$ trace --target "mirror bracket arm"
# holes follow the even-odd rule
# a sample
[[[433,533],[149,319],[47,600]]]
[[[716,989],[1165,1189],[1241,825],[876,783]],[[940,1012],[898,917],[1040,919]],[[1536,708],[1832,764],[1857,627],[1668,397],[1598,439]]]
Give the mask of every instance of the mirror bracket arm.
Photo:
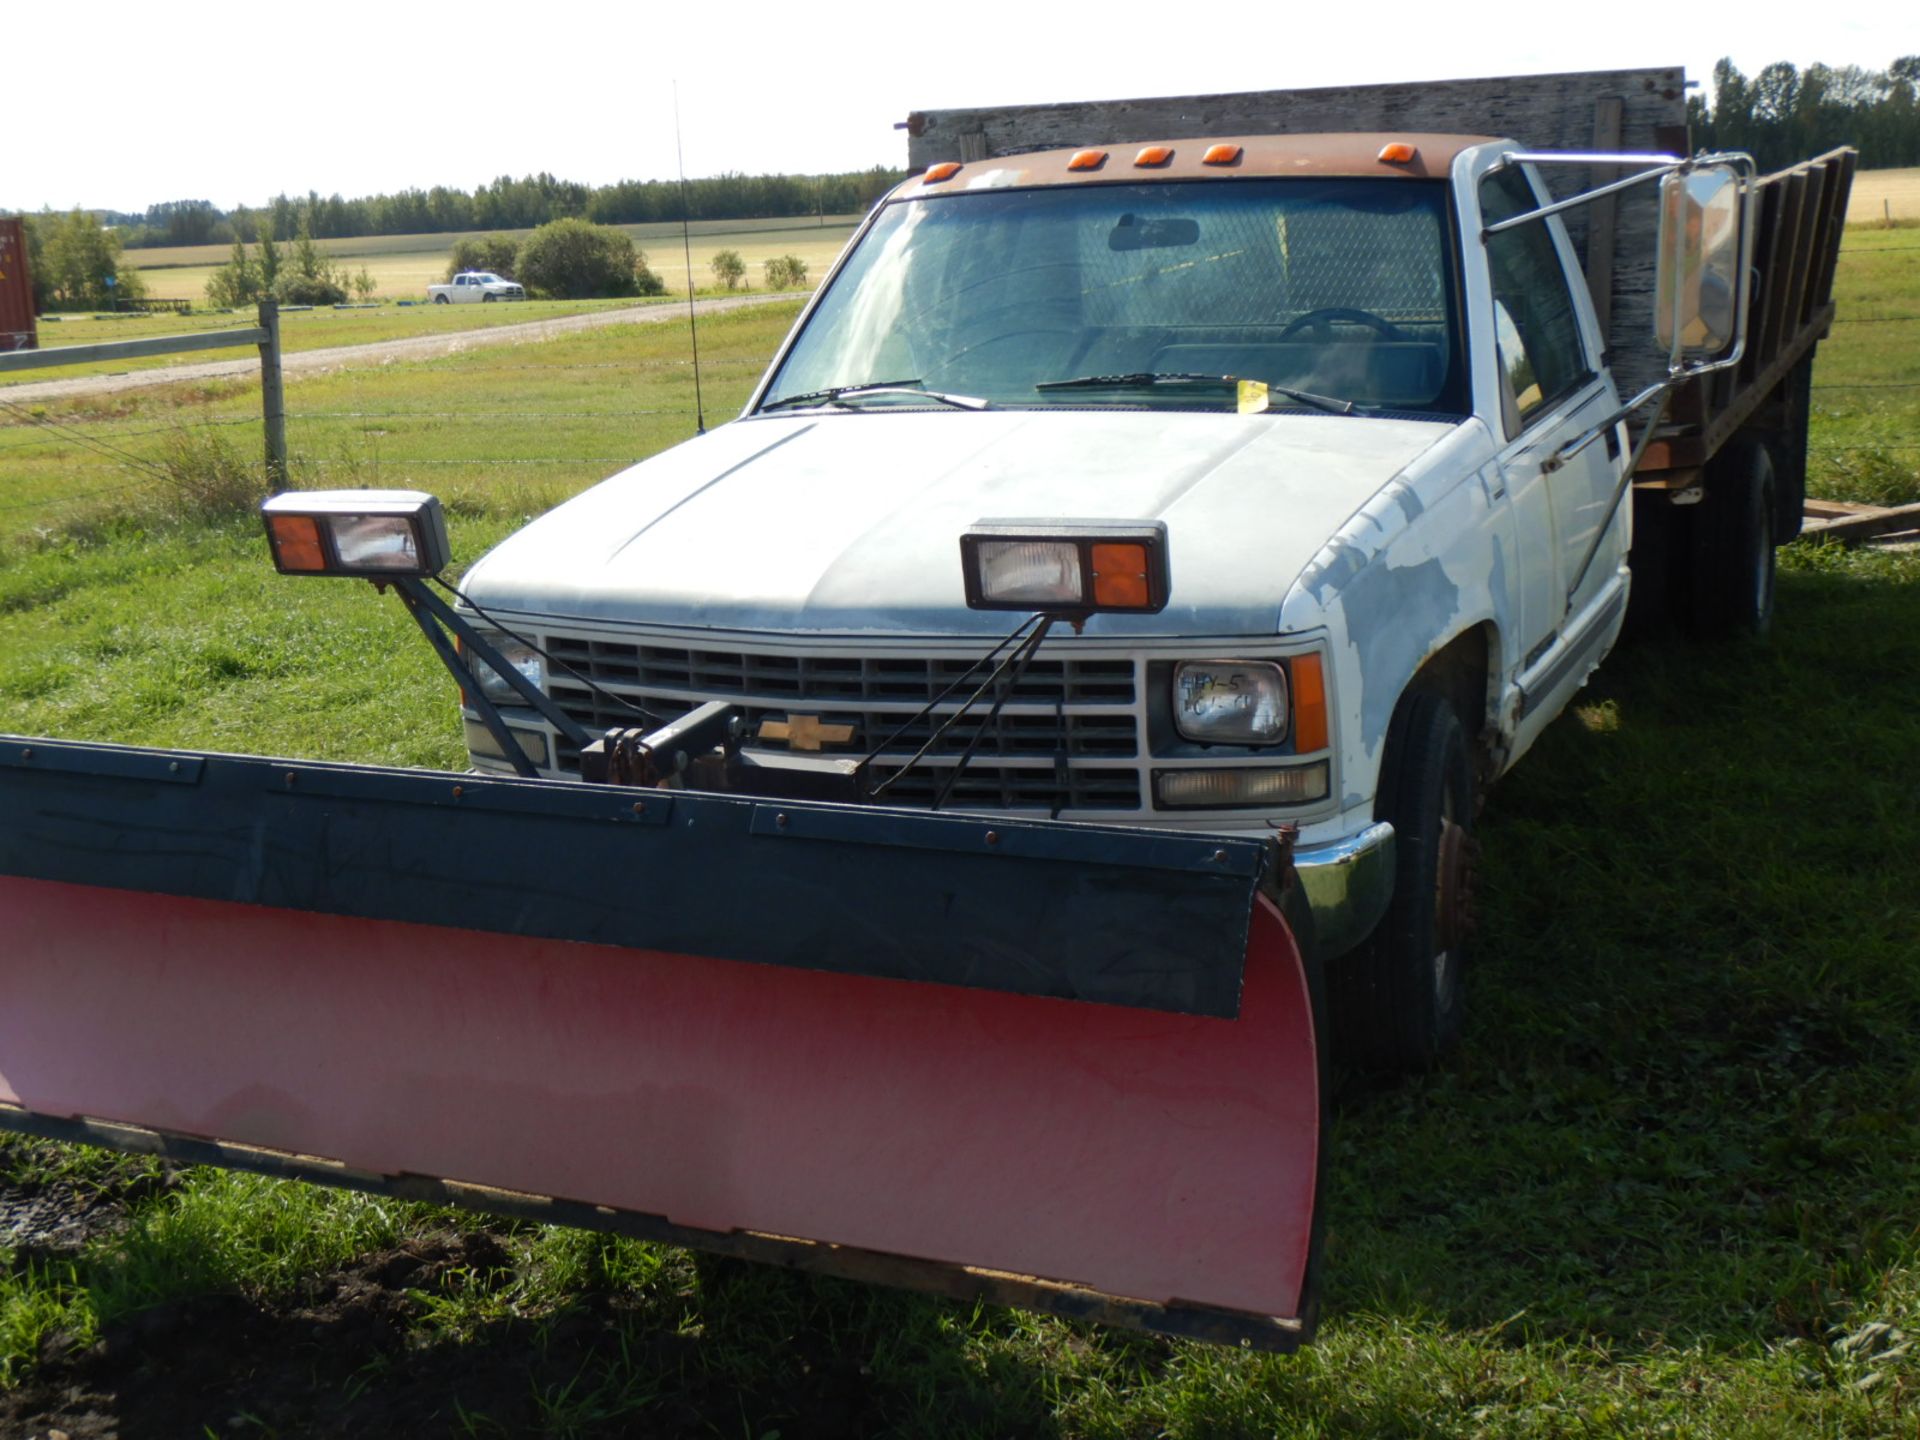
[[[1495,234],[1578,207],[1668,174],[1692,167],[1696,162],[1665,154],[1652,154],[1513,151],[1500,156],[1486,173],[1490,176],[1518,164],[1569,164],[1589,166],[1614,166],[1633,165],[1647,167],[1632,175],[1486,226],[1481,231],[1482,243]]]
[[[1686,174],[1695,169],[1716,164],[1731,164],[1741,169],[1746,186],[1750,188],[1757,171],[1753,158],[1743,152],[1704,152],[1688,159],[1661,153],[1563,152],[1511,151],[1500,156],[1485,172],[1489,176],[1518,164],[1602,166],[1643,166],[1638,173],[1486,226],[1481,231],[1482,242],[1494,234],[1586,204],[1668,174]]]
[[[1561,468],[1609,430],[1654,400],[1661,398],[1685,380],[1688,375],[1670,376],[1666,379],[1655,382],[1604,418],[1554,450],[1541,464],[1541,472],[1550,474]],[[1630,474],[1644,453],[1647,441],[1660,417],[1656,413],[1634,450],[1628,469]]]
[[[1665,413],[1667,402],[1678,382],[1671,378],[1648,387],[1606,423],[1613,424],[1650,400],[1657,403],[1622,470],[1605,513],[1606,518],[1596,531],[1565,592],[1562,622],[1571,613],[1574,599],[1601,546]],[[1589,436],[1579,444],[1589,443],[1594,436]],[[1557,452],[1553,459],[1560,460],[1562,452]]]

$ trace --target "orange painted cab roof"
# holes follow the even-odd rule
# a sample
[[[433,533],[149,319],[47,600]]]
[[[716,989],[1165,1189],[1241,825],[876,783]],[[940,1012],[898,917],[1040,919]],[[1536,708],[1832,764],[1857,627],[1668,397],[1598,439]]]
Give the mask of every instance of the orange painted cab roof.
[[[1287,135],[1221,136],[1179,140],[1147,140],[1040,151],[967,162],[943,182],[909,181],[900,193],[913,196],[951,193],[969,189],[1134,182],[1173,179],[1220,179],[1297,176],[1446,178],[1456,156],[1467,148],[1488,142],[1493,137],[1451,134],[1395,132],[1358,132]],[[1224,144],[1241,146],[1239,159],[1223,166],[1203,164],[1203,157],[1211,147]],[[1377,157],[1384,146],[1397,143],[1413,145],[1418,153],[1412,162],[1386,163]],[[1141,150],[1154,145],[1171,147],[1173,157],[1164,163],[1136,167],[1133,159]],[[1068,161],[1088,149],[1106,151],[1106,160],[1095,169],[1069,170]]]

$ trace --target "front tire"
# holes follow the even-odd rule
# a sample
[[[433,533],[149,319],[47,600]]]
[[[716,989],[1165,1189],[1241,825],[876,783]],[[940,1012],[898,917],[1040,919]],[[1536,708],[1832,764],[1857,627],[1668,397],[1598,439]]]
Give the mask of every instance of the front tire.
[[[1373,1069],[1412,1070],[1430,1066],[1458,1042],[1463,1020],[1466,941],[1472,923],[1473,871],[1478,849],[1473,833],[1474,772],[1466,735],[1454,705],[1443,695],[1415,690],[1402,700],[1390,730],[1376,813],[1395,828],[1395,887],[1392,902],[1374,934],[1357,950],[1333,963],[1336,1040],[1348,1059]]]
[[[493,303],[496,298],[492,293],[483,293],[482,298],[482,303]]]

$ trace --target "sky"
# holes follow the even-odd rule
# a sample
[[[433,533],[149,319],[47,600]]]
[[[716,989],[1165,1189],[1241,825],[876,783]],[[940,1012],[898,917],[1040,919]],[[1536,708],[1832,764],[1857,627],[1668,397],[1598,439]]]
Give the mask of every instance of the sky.
[[[443,184],[466,190],[503,174],[548,173],[592,184],[675,176],[675,88],[687,174],[830,172],[904,163],[906,137],[893,126],[913,110],[1678,65],[1703,82],[1723,55],[1750,76],[1774,60],[1881,68],[1920,47],[1911,0],[1850,0],[1812,22],[1803,6],[1751,5],[1735,29],[1724,5],[1618,0],[1599,7],[1367,2],[1065,5],[978,0],[966,7],[714,0],[698,5],[561,0],[550,8],[482,1],[455,7],[342,0],[317,9],[265,0],[202,0],[164,9],[109,1],[85,8],[13,5],[0,12],[0,102],[14,117],[0,132],[0,208],[84,207],[136,211],[169,199],[208,199],[223,209],[308,190],[352,196]]]

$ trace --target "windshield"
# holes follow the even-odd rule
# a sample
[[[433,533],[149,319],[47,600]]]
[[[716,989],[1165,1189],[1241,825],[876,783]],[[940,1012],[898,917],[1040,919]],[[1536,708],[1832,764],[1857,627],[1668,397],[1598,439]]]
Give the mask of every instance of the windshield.
[[[1397,179],[1303,179],[1078,186],[977,192],[895,202],[883,211],[825,295],[767,390],[761,407],[819,402],[863,409],[917,405],[912,388],[982,399],[996,406],[1245,409],[1246,391],[1219,376],[1272,386],[1272,409],[1329,398],[1366,408],[1465,413],[1445,184]]]

